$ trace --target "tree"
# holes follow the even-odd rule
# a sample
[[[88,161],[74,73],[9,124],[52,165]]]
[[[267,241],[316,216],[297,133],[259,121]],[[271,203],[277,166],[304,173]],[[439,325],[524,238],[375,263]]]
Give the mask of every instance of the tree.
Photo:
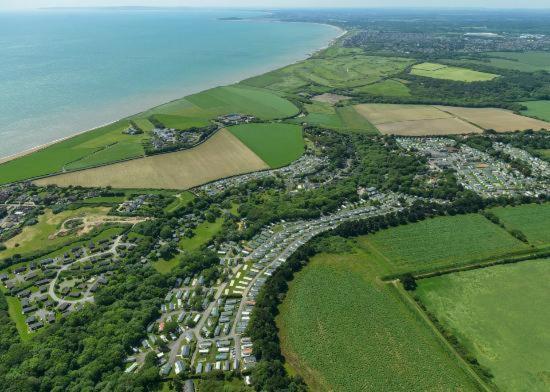
[[[401,282],[406,291],[413,291],[417,288],[417,284],[415,279],[412,274],[408,273],[403,275],[400,279]]]

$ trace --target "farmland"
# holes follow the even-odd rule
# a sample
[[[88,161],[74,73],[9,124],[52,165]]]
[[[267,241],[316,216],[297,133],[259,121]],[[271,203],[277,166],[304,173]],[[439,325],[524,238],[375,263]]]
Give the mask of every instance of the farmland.
[[[268,123],[263,123],[259,124],[244,124],[229,128],[228,130],[260,158],[272,168],[284,166],[299,158],[303,154],[305,146],[301,127],[295,125]]]
[[[465,68],[449,66],[435,63],[423,63],[412,66],[411,74],[419,76],[463,82],[479,82],[492,80],[498,76],[498,75],[476,71]]]
[[[527,107],[527,110],[522,111],[521,113],[527,116],[535,117],[545,121],[550,121],[550,101],[530,101],[526,102],[518,102],[522,105]]]
[[[445,267],[449,267],[501,256],[516,252],[528,251],[529,247],[512,236],[507,232],[480,215],[472,214],[468,215],[439,217],[381,231],[372,235],[364,236],[358,238],[359,245],[378,255],[388,266],[386,273],[394,274],[412,271],[419,272]]]
[[[540,205],[538,204],[528,204],[515,207],[499,207],[489,210],[496,215],[508,230],[519,230],[525,234],[530,244],[538,247],[550,245],[550,231],[549,227],[550,217],[550,203]]]
[[[74,172],[46,178],[36,181],[39,185],[54,184],[61,186],[77,185],[84,186],[111,186],[115,188],[175,189],[186,189],[221,178],[252,171],[268,168],[267,164],[229,132],[222,129],[204,143],[192,149],[133,160],[106,166]]]
[[[550,380],[548,376],[548,364],[550,360],[550,338],[547,327],[550,322],[550,313],[546,310],[550,296],[547,279],[550,273],[550,259],[544,259],[457,273],[421,280],[416,292],[420,299],[445,327],[451,331],[459,340],[478,360],[483,366],[488,367],[494,376],[494,382],[502,391],[547,391],[550,387]]]
[[[77,233],[69,233],[66,235],[55,235],[61,227],[62,223],[69,219],[86,216],[88,218],[100,217],[105,216],[108,212],[110,208],[102,207],[86,207],[75,210],[69,210],[61,212],[57,214],[53,214],[51,210],[46,210],[45,213],[38,218],[38,223],[32,226],[24,227],[22,232],[14,237],[5,242],[6,250],[0,252],[0,257],[5,258],[17,253],[22,254],[26,254],[47,249],[56,247],[73,241],[78,238]]]
[[[406,84],[400,81],[391,79],[388,79],[361,87],[355,89],[354,92],[359,93],[365,93],[377,96],[402,97],[406,97],[411,96],[410,91]]]
[[[325,103],[315,102],[312,104],[306,104],[305,107],[308,112],[307,116],[293,119],[292,122],[301,123],[305,123],[312,125],[320,126],[338,130],[359,130],[365,132],[376,134],[378,132],[374,126],[368,122],[364,116],[361,116],[353,106],[335,107]]]
[[[437,135],[475,133],[479,133],[486,129],[492,129],[498,132],[532,129],[537,130],[550,128],[550,123],[528,117],[517,115],[507,110],[492,108],[473,108],[442,106],[387,104],[362,104],[356,106],[356,110],[371,122],[384,134],[394,134],[408,136]]]
[[[491,52],[487,54],[489,55],[488,63],[492,66],[499,68],[515,70],[526,72],[542,71],[540,70],[550,71],[550,53],[546,52]]]
[[[283,353],[290,367],[305,379],[312,390],[335,391],[461,390],[468,391],[476,390],[477,386],[460,366],[458,361],[430,329],[420,316],[405,303],[394,286],[376,281],[376,270],[362,250],[358,249],[352,252],[335,255],[323,254],[316,255],[303,270],[297,274],[281,307],[277,322],[279,327]]]

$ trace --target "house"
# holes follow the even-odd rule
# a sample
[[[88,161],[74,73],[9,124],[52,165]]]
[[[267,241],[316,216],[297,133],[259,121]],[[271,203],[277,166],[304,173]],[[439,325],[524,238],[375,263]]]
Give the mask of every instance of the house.
[[[62,312],[62,313],[68,310],[70,306],[70,303],[64,302],[65,303],[62,303],[58,306],[58,310]]]
[[[185,381],[183,389],[184,392],[195,392],[195,388],[193,380],[189,379]]]

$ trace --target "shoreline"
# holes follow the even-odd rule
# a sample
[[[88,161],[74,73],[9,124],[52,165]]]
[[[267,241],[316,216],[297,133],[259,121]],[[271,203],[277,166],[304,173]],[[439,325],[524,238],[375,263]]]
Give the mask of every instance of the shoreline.
[[[0,165],[6,163],[42,150],[53,145],[92,131],[111,125],[115,123],[141,114],[156,108],[185,98],[190,95],[194,94],[214,88],[240,83],[244,80],[258,76],[308,59],[331,46],[339,39],[349,32],[337,26],[324,23],[312,23],[314,24],[325,25],[337,30],[341,33],[324,45],[310,53],[306,53],[304,57],[284,65],[269,66],[267,71],[262,71],[239,79],[228,83],[220,83],[214,84],[210,87],[193,89],[187,92],[182,96],[174,99],[170,99],[145,109],[131,114],[93,127],[78,131],[70,135],[62,137],[4,157],[0,157]],[[308,23],[306,22],[288,22],[277,20],[265,20],[266,22],[289,23]]]

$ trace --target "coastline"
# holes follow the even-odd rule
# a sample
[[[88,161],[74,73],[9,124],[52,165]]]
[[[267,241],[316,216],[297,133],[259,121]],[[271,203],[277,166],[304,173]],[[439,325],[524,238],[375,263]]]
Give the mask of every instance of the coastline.
[[[330,47],[348,32],[348,31],[337,26],[324,23],[312,23],[327,26],[339,31],[339,35],[332,39],[322,46],[318,48],[298,59],[282,65],[276,65],[268,66],[266,70],[258,71],[246,76],[241,76],[235,81],[224,82],[222,81],[214,83],[209,86],[191,89],[178,98],[165,100],[147,108],[111,121],[78,131],[74,133],[24,150],[4,157],[0,157],[0,165],[39,151],[56,144],[64,141],[115,123],[143,113],[169,103],[177,101],[191,95],[213,88],[239,83],[246,79],[251,78],[282,68],[305,60]],[[277,20],[265,20],[270,22],[285,23],[307,23],[305,22],[289,22]]]

